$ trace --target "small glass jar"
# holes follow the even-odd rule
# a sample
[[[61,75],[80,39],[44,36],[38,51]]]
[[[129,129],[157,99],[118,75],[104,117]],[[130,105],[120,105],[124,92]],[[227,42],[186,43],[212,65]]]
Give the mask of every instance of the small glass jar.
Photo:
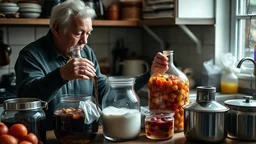
[[[103,112],[102,110],[103,130],[103,134],[106,139],[113,141],[123,141],[130,140],[134,139],[138,137],[141,130],[141,121],[140,106],[139,99],[133,88],[135,80],[135,77],[128,77],[119,76],[115,77],[108,77],[108,83],[110,87],[106,94],[103,98],[102,102],[102,106]]]
[[[40,99],[34,98],[15,98],[13,99],[9,99],[4,101],[3,105],[4,109],[3,113],[1,115],[1,122],[5,123],[8,127],[9,128],[14,124],[18,123],[22,123],[23,124],[27,127],[28,131],[28,133],[34,133],[37,137],[39,141],[38,143],[41,144],[45,144],[46,142],[46,117],[45,113],[42,108],[47,108],[47,102],[41,101]],[[43,103],[44,105],[41,104]]]
[[[84,110],[79,107],[80,101],[84,101],[91,100],[94,102],[94,98],[90,96],[86,96],[75,94],[77,95],[65,95],[61,97],[60,103],[54,113],[54,133],[57,139],[63,144],[79,144],[88,143],[92,141],[96,137],[98,130],[98,120],[96,120],[89,124],[86,124],[85,121],[86,116]]]
[[[151,111],[146,115],[145,122],[145,129],[146,137],[150,139],[157,140],[161,140],[170,139],[173,137],[174,133],[174,116],[173,118],[174,113],[170,111]]]
[[[174,119],[175,117],[174,128],[175,132],[180,132],[184,130],[184,110],[182,106],[188,104],[189,104],[189,83],[188,79],[184,73],[182,72],[177,68],[175,66],[173,62],[173,51],[169,50],[165,50],[167,51],[163,51],[163,54],[167,56],[169,59],[169,68],[168,70],[160,69],[154,74],[150,77],[148,84],[149,92],[148,91],[149,99],[149,109],[152,110],[162,110],[173,111],[175,112]]]
[[[223,73],[221,77],[221,93],[230,94],[234,94],[238,93],[238,79],[237,75],[233,72],[231,68],[225,68]]]

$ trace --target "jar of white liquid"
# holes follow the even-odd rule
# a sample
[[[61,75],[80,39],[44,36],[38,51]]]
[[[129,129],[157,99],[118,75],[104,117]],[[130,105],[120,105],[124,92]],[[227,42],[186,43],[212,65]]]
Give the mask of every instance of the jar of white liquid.
[[[141,123],[140,106],[139,99],[137,95],[134,90],[133,86],[135,81],[135,77],[128,77],[119,76],[115,77],[109,77],[108,79],[108,83],[110,87],[109,90],[103,98],[102,102],[102,106],[103,112],[102,110],[103,130],[103,134],[106,139],[113,141],[123,141],[135,139],[137,138],[141,130]]]

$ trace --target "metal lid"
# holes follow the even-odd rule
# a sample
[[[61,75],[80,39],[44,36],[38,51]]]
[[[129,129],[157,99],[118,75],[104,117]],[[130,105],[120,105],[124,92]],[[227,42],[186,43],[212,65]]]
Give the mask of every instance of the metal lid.
[[[196,102],[192,103],[188,105],[183,106],[183,108],[190,111],[201,112],[213,112],[211,113],[218,112],[225,112],[229,110],[230,109],[222,105],[215,101],[215,96],[216,88],[214,87],[204,86],[200,86],[198,87],[197,88],[197,95]]]
[[[35,98],[15,98],[13,99],[9,99],[4,101],[3,106],[5,110],[29,110],[41,108],[46,108],[47,110],[48,106],[47,102],[43,101],[39,100],[41,99]],[[44,103],[44,105],[41,104]]]
[[[83,94],[73,94],[73,95],[71,94],[67,94],[62,96],[60,101],[63,103],[79,103],[81,101],[91,100],[94,101],[94,97],[92,96],[87,96]]]
[[[245,99],[236,99],[228,100],[224,101],[225,106],[227,106],[231,109],[233,110],[237,110],[247,112],[255,112],[256,110],[256,100],[252,100],[252,97],[250,96],[249,96],[242,97]]]
[[[111,84],[116,84],[120,86],[127,85],[133,85],[135,81],[135,77],[129,76],[111,76],[109,77],[108,78],[108,83]]]

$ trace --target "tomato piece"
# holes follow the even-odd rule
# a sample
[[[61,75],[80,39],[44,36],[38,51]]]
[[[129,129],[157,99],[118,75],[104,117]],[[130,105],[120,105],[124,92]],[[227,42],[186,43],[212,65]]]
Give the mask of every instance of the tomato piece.
[[[28,131],[25,125],[19,123],[12,125],[10,128],[10,134],[15,137],[19,139],[21,136],[26,136],[28,133]]]
[[[5,134],[6,135],[1,135],[0,138],[0,144],[18,144],[18,141],[14,136]]]
[[[8,134],[9,130],[8,128],[4,123],[0,122],[0,135]]]
[[[26,135],[21,137],[20,140],[20,142],[25,141],[27,141],[33,144],[38,144],[38,139],[36,135],[32,133],[30,133]]]

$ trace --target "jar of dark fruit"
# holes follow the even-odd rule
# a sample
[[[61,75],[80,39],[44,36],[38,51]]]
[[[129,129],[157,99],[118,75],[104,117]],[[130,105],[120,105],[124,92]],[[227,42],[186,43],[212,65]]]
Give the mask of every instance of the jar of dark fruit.
[[[94,97],[89,96],[77,95],[66,95],[61,97],[60,102],[60,103],[54,113],[54,133],[57,139],[63,144],[82,144],[91,142],[96,137],[98,130],[98,120],[96,120],[89,124],[85,123],[86,114],[85,113],[84,109],[79,107],[80,102],[82,101],[86,101],[88,100],[94,102]]]
[[[146,113],[145,122],[145,129],[146,137],[153,140],[163,140],[170,139],[173,137],[174,133],[174,113],[171,111],[152,111],[147,114]]]
[[[8,127],[9,128],[13,125],[17,123],[21,123],[26,126],[27,130],[28,128],[28,133],[33,133],[37,136],[38,140],[38,144],[45,144],[46,142],[46,116],[44,111],[43,108],[47,108],[47,102],[41,101],[40,99],[34,98],[16,98],[12,99],[9,99],[4,101],[3,106],[4,110],[2,114],[1,115],[1,122],[5,123]]]

